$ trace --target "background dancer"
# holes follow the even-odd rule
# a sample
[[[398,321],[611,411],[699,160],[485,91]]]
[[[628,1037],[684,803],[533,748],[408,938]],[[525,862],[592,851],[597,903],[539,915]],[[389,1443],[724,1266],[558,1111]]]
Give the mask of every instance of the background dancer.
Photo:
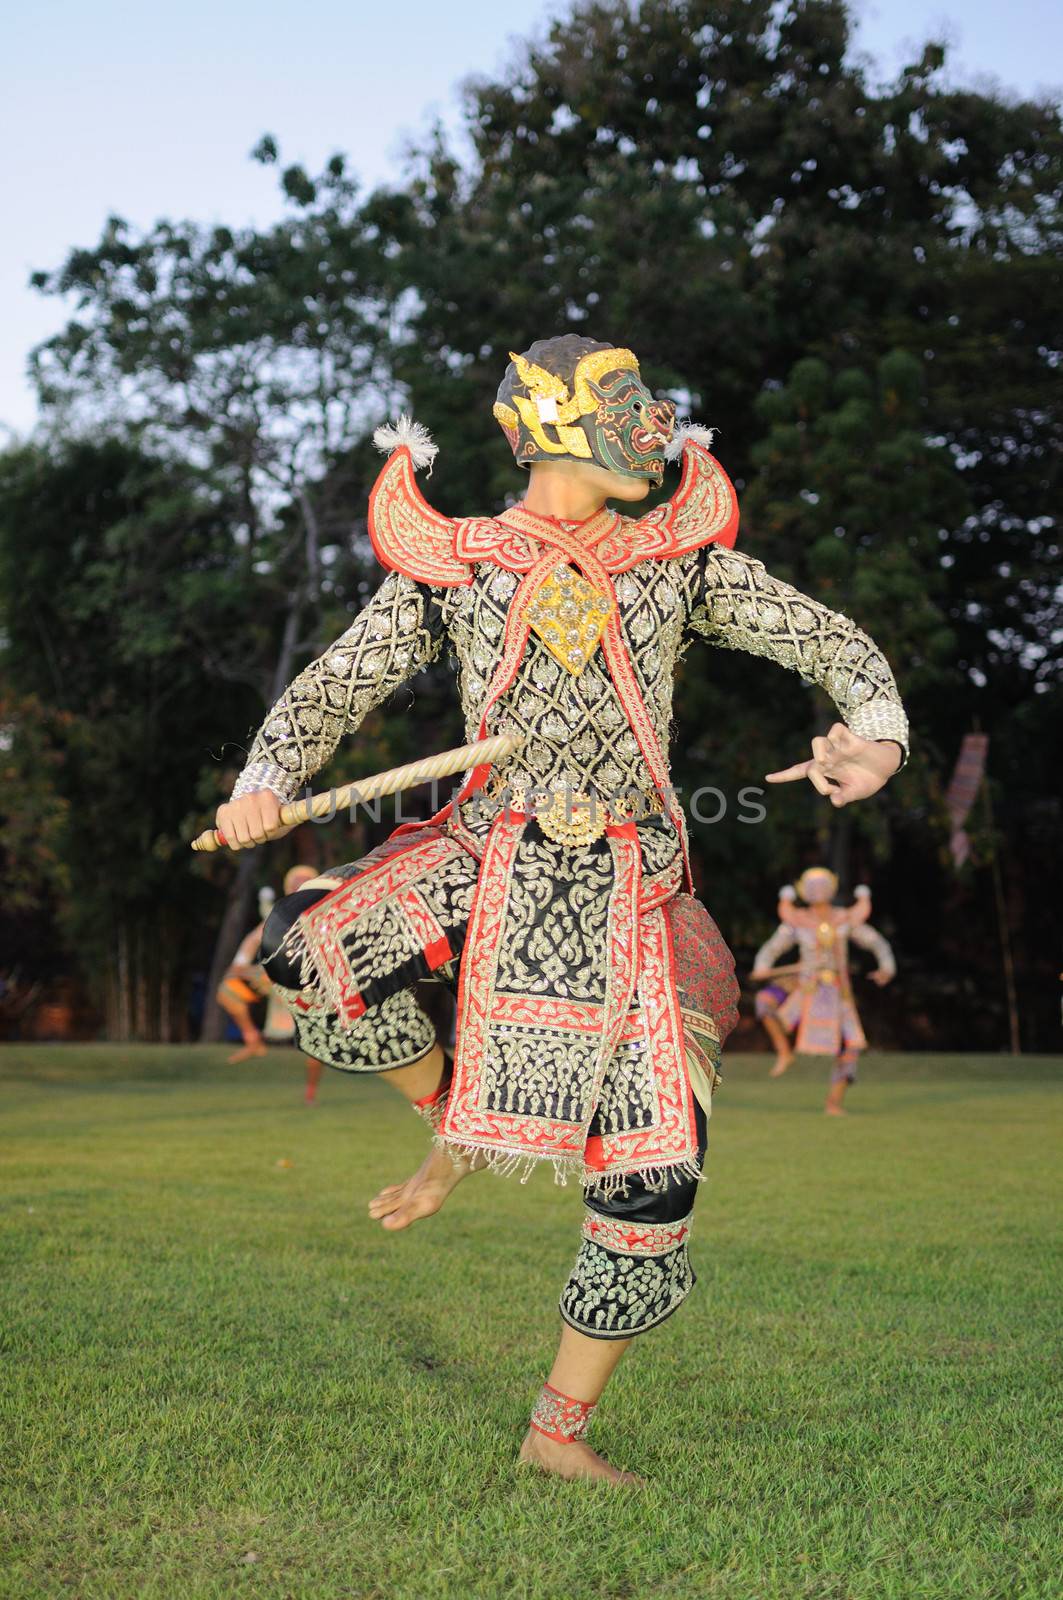
[[[265,887],[258,895],[259,922],[243,939],[218,991],[218,1002],[240,1029],[244,1045],[228,1058],[229,1063],[265,1056],[270,1043],[295,1043],[295,1023],[290,1009],[276,992],[259,960],[263,929],[277,898],[271,889]],[[321,1063],[307,1055],[303,1102],[309,1106],[315,1103],[323,1069]],[[309,865],[296,865],[288,870],[283,881],[284,896],[295,893],[318,874]],[[264,1028],[260,1031],[253,1019],[251,1006],[263,1002],[267,1005]]]
[[[757,953],[751,978],[766,984],[757,997],[757,1011],[778,1051],[770,1076],[780,1076],[788,1069],[794,1054],[829,1055],[836,1058],[824,1111],[836,1116],[845,1114],[843,1103],[848,1086],[855,1081],[857,1061],[867,1042],[852,994],[848,960],[850,941],[874,955],[878,966],[868,975],[879,987],[891,982],[897,970],[889,942],[870,925],[871,891],[866,885],[856,886],[854,903],[847,908],[832,905],[839,881],[828,868],[816,867],[804,871],[795,888],[787,884],[780,892],[778,907],[780,926]],[[796,944],[800,956],[794,972],[774,971],[781,957]],[[804,907],[795,905],[798,894],[807,902]],[[791,1047],[789,1034],[797,1035]]]
[[[231,1064],[268,1054],[266,1042],[252,1014],[252,1007],[259,1005],[268,997],[270,986],[259,961],[259,953],[264,925],[275,901],[275,894],[270,888],[259,890],[258,900],[259,922],[242,938],[232,962],[226,970],[217,992],[217,1002],[234,1022],[240,1033],[243,1045],[226,1059]]]

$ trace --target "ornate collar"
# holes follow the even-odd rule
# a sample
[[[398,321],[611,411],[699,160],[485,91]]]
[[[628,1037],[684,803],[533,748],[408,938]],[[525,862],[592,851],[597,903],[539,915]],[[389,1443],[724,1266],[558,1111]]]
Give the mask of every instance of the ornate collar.
[[[432,508],[418,491],[409,447],[402,445],[389,456],[370,495],[369,532],[381,564],[422,582],[443,586],[471,583],[474,562],[490,562],[515,572],[528,572],[542,547],[556,542],[551,535],[560,524],[517,505],[495,517],[446,518]],[[627,518],[605,506],[578,527],[580,542],[592,550],[608,572],[618,574],[645,560],[675,557],[715,541],[732,547],[737,536],[739,515],[735,491],[722,467],[703,445],[689,438],[683,448],[683,474],[676,494],[640,519]]]

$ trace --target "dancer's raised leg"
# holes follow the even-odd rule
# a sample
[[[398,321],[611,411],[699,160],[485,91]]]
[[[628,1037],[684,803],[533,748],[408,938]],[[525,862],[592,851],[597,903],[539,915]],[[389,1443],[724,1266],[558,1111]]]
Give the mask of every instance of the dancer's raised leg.
[[[423,1163],[413,1175],[403,1183],[385,1187],[369,1202],[369,1215],[389,1231],[402,1231],[413,1222],[433,1214],[440,1209],[456,1185],[475,1168],[475,1160],[457,1158],[434,1142]],[[423,1111],[437,1098],[448,1065],[439,1045],[413,1065],[381,1073],[416,1109]]]

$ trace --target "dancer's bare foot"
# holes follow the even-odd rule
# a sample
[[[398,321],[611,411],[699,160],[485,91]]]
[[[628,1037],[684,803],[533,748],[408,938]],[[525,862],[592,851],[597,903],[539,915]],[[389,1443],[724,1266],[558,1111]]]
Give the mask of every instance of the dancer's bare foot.
[[[545,1472],[569,1480],[602,1480],[630,1487],[645,1487],[645,1480],[616,1468],[582,1441],[561,1443],[530,1427],[519,1451],[519,1463],[536,1467]]]
[[[772,1078],[778,1078],[788,1070],[794,1060],[794,1054],[793,1050],[779,1051],[769,1075]]]
[[[235,1064],[251,1058],[265,1057],[269,1052],[264,1042],[259,1041],[246,1044],[232,1054],[227,1059],[227,1064]]]
[[[437,1212],[460,1181],[476,1168],[475,1158],[462,1158],[456,1161],[445,1148],[433,1144],[425,1160],[415,1174],[403,1184],[385,1187],[369,1204],[369,1215],[374,1220],[379,1220],[384,1228],[393,1231],[404,1229],[413,1222]]]
[[[844,1116],[848,1114],[844,1107],[843,1103],[848,1085],[847,1079],[841,1079],[831,1084],[824,1108],[825,1114],[831,1116]]]

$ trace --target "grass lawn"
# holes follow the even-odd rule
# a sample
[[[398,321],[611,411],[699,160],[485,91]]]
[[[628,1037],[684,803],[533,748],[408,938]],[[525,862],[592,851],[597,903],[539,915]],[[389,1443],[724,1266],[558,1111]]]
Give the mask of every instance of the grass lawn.
[[[644,1493],[559,1483],[514,1470],[514,1455],[557,1336],[556,1298],[578,1244],[579,1192],[476,1175],[437,1217],[393,1238],[366,1222],[364,1201],[421,1159],[422,1127],[385,1085],[327,1074],[317,1109],[303,1109],[295,1057],[227,1068],[222,1048],[0,1047],[0,1421],[0,1595],[157,1600],[226,1596],[424,1600],[477,1596],[521,1600],[696,1600],[1056,1599],[1060,1594],[1060,1315],[1058,1058],[868,1057],[847,1122],[822,1118],[824,1067],[802,1062],[781,1082],[767,1081],[768,1056],[730,1058],[716,1107],[692,1253],[700,1283],[685,1308],[629,1355],[600,1407],[592,1437],[611,1459],[651,1477]]]

